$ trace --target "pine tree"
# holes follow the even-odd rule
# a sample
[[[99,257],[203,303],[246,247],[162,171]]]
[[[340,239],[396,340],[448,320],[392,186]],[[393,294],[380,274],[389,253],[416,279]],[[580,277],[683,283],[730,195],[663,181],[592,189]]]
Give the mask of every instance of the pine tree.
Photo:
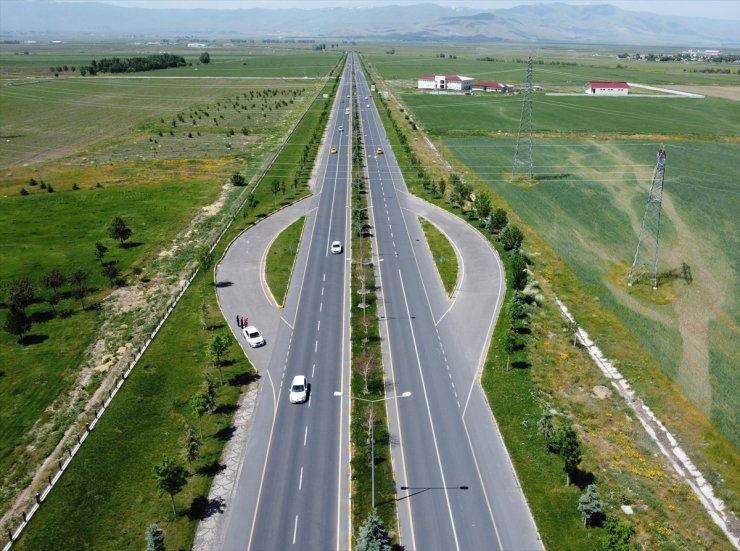
[[[538,431],[545,439],[546,452],[551,452],[555,451],[554,441],[556,434],[555,428],[552,420],[553,416],[550,403],[547,403],[543,409],[541,416],[538,422]]]
[[[360,529],[354,551],[392,551],[391,539],[381,520],[374,510],[368,517],[365,523]]]
[[[146,540],[147,544],[146,551],[165,551],[164,536],[164,532],[159,528],[157,524],[151,524],[146,531]]]
[[[576,469],[581,460],[582,454],[581,446],[578,437],[577,432],[568,421],[558,432],[556,442],[557,450],[564,462],[564,470],[566,474],[566,485],[570,485],[570,477]]]
[[[601,511],[601,505],[599,493],[595,485],[593,484],[589,484],[586,491],[579,499],[578,508],[582,515],[584,526],[591,526],[596,517]]]

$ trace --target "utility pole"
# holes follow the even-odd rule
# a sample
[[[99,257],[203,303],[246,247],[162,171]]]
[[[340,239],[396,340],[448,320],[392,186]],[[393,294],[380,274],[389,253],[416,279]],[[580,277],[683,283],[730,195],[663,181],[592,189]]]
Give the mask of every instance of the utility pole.
[[[635,254],[628,278],[629,287],[647,273],[651,274],[652,289],[657,289],[657,276],[659,253],[659,244],[664,177],[666,160],[666,152],[662,143],[659,148],[653,173],[651,187],[646,204]],[[647,258],[641,258],[641,248],[645,249],[642,256]]]
[[[514,158],[512,168],[512,179],[516,179],[521,174],[526,174],[527,180],[532,180],[533,176],[532,141],[532,92],[533,60],[530,54],[527,64],[526,80],[522,103],[521,115],[517,134]],[[522,143],[524,139],[527,143]]]

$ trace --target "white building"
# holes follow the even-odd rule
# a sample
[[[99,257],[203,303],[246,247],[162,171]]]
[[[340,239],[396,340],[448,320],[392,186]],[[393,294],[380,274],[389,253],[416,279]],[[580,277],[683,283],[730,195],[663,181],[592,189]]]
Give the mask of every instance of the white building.
[[[478,82],[472,85],[472,91],[493,92],[499,92],[497,93],[509,92],[511,91],[511,87],[505,84],[497,82]]]
[[[418,78],[418,89],[442,90],[465,91],[470,90],[474,79],[470,77],[466,77],[461,75],[450,75],[433,74],[423,76]]]
[[[586,94],[607,96],[623,96],[628,94],[630,87],[626,82],[589,82],[586,90],[585,91]]]

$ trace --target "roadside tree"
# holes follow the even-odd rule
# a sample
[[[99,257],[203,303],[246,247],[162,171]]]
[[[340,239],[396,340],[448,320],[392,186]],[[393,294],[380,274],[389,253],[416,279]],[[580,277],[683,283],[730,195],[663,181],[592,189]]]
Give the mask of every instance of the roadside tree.
[[[169,495],[171,499],[173,514],[176,515],[177,513],[174,501],[174,495],[180,493],[187,481],[186,469],[171,458],[166,458],[153,468],[158,487],[160,491]]]
[[[582,515],[584,526],[592,526],[594,522],[598,517],[601,512],[601,504],[598,490],[594,484],[589,484],[586,491],[579,499],[578,508]]]
[[[558,431],[556,438],[556,448],[564,463],[564,469],[566,476],[566,486],[570,486],[571,476],[576,470],[581,460],[582,456],[582,451],[580,442],[579,442],[577,433],[570,423],[566,421],[565,425]]]
[[[360,529],[354,551],[392,551],[392,545],[390,535],[375,511],[372,511]]]
[[[19,309],[23,310],[33,302],[35,298],[35,287],[31,279],[26,277],[15,280],[11,283],[8,292],[8,304],[15,306]]]
[[[8,311],[3,327],[8,333],[18,336],[19,338],[18,342],[21,343],[24,335],[29,332],[31,325],[30,319],[23,309],[19,308],[15,305],[11,304]]]
[[[231,339],[225,334],[220,334],[212,337],[207,343],[206,352],[207,356],[218,370],[219,372],[220,382],[223,386],[222,361],[224,356],[230,347],[232,343]]]
[[[116,239],[120,240],[120,246],[123,247],[124,242],[130,238],[133,232],[127,225],[123,218],[119,217],[114,218],[114,219],[109,227],[109,235],[112,239]]]
[[[159,528],[157,524],[151,524],[146,531],[146,540],[147,544],[146,551],[165,551],[164,534],[163,530]]]
[[[108,251],[108,248],[100,242],[96,242],[95,245],[96,249],[95,250],[95,258],[103,265],[103,260]]]
[[[212,403],[207,393],[202,391],[200,391],[191,396],[189,403],[192,412],[198,417],[199,421],[200,438],[203,439],[202,418],[207,411],[212,408]]]
[[[71,275],[70,280],[75,287],[74,292],[74,297],[80,300],[82,308],[85,309],[84,298],[89,294],[90,290],[88,285],[90,273],[86,270],[77,270]]]
[[[42,275],[42,283],[45,288],[49,290],[49,296],[47,297],[47,301],[54,311],[56,306],[61,300],[61,295],[59,291],[67,282],[67,277],[58,269],[53,269],[52,271]]]

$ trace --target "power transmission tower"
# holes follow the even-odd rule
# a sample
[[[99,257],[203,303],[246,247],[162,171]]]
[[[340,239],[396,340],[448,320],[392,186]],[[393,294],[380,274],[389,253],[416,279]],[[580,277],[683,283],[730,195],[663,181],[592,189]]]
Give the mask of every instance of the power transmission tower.
[[[516,178],[520,173],[526,172],[527,179],[531,180],[533,176],[532,143],[532,88],[533,62],[531,54],[527,64],[526,81],[523,98],[520,120],[517,135],[515,151],[512,169],[512,179]],[[523,139],[526,139],[526,144],[521,143]],[[522,136],[526,133],[525,137]]]
[[[653,289],[657,289],[657,272],[658,268],[660,227],[661,220],[663,188],[666,158],[666,152],[662,143],[657,154],[656,164],[653,173],[651,186],[645,209],[633,263],[628,278],[629,287],[643,275],[650,272]],[[652,245],[654,239],[654,256],[650,258],[652,252],[648,245]],[[639,256],[644,242],[645,248],[643,254],[644,260]]]

